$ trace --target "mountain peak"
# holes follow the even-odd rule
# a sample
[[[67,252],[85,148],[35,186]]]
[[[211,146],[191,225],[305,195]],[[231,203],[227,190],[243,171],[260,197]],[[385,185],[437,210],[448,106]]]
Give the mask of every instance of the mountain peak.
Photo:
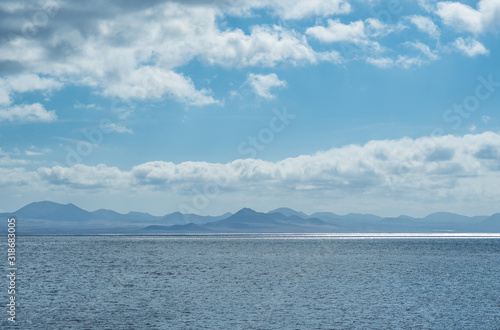
[[[87,211],[80,208],[71,203],[67,204],[66,205],[48,201],[43,201],[41,202],[34,202],[29,204],[15,212],[16,215],[25,218],[31,218],[51,220],[80,220],[87,219],[91,214]]]
[[[308,215],[300,211],[296,211],[290,208],[284,207],[280,208],[279,208],[269,211],[268,214],[279,213],[289,217],[290,216],[297,216],[301,218],[307,218],[308,216]]]
[[[259,213],[249,208],[242,208],[242,209],[235,213],[236,214],[241,215],[252,214]]]

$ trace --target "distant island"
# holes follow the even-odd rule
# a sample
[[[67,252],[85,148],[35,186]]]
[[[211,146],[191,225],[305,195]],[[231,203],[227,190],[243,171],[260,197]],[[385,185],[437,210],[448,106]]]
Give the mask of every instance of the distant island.
[[[18,233],[27,235],[42,234],[136,234],[201,233],[437,233],[441,232],[464,233],[500,233],[500,212],[489,216],[483,215],[470,217],[446,212],[433,213],[423,218],[404,216],[385,218],[369,214],[352,213],[343,215],[327,212],[319,212],[308,215],[289,208],[279,208],[266,213],[258,212],[248,208],[244,208],[234,214],[228,213],[218,216],[204,216],[193,214],[184,214],[176,212],[162,216],[154,216],[148,213],[132,212],[125,214],[103,209],[91,212],[82,209],[73,204],[62,204],[46,201],[31,203],[13,213],[0,213],[1,218],[16,217]],[[2,226],[0,233],[5,234],[7,226]]]

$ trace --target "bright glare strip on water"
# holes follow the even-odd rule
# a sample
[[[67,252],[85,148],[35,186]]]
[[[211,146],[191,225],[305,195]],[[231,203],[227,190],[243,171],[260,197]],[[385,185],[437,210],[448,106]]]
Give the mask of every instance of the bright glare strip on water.
[[[145,236],[127,236],[131,239],[138,239],[142,240],[147,239],[155,240],[164,239],[170,240],[175,239],[221,239],[225,240],[244,239],[280,239],[289,240],[318,239],[500,239],[500,233],[298,233],[241,233],[237,234],[225,233],[216,233],[212,234],[168,234]]]

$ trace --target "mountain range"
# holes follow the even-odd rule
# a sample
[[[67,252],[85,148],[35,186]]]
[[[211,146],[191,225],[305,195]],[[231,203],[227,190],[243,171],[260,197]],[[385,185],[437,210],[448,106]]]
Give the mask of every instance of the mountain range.
[[[404,215],[393,218],[385,218],[370,214],[351,213],[346,215],[340,215],[328,212],[318,212],[309,215],[289,208],[279,208],[266,213],[258,212],[248,208],[244,208],[234,214],[228,213],[218,216],[205,216],[175,212],[162,216],[154,216],[148,213],[134,212],[123,214],[110,210],[101,209],[91,212],[82,209],[73,204],[62,204],[46,201],[32,203],[12,213],[0,213],[0,218],[16,217],[16,229],[18,234],[148,234],[171,233],[387,233],[406,232],[410,233],[453,232],[459,233],[470,232],[500,233],[500,212],[489,216],[475,216],[471,217],[447,212],[436,212],[422,218],[416,218]],[[0,233],[6,234],[7,225],[0,227]]]

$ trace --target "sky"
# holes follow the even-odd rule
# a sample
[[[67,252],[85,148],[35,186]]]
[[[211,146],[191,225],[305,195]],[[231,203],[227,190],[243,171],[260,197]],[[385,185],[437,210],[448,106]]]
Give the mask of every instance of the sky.
[[[500,0],[461,1],[349,0],[121,1],[5,1],[0,2],[0,211],[14,211],[31,202],[46,200],[62,203],[72,203],[91,211],[102,208],[123,212],[141,211],[159,215],[176,212],[216,215],[249,207],[261,212],[287,206],[303,212],[370,213],[385,216],[423,216],[440,210],[469,215],[489,215],[500,211],[500,60]]]

